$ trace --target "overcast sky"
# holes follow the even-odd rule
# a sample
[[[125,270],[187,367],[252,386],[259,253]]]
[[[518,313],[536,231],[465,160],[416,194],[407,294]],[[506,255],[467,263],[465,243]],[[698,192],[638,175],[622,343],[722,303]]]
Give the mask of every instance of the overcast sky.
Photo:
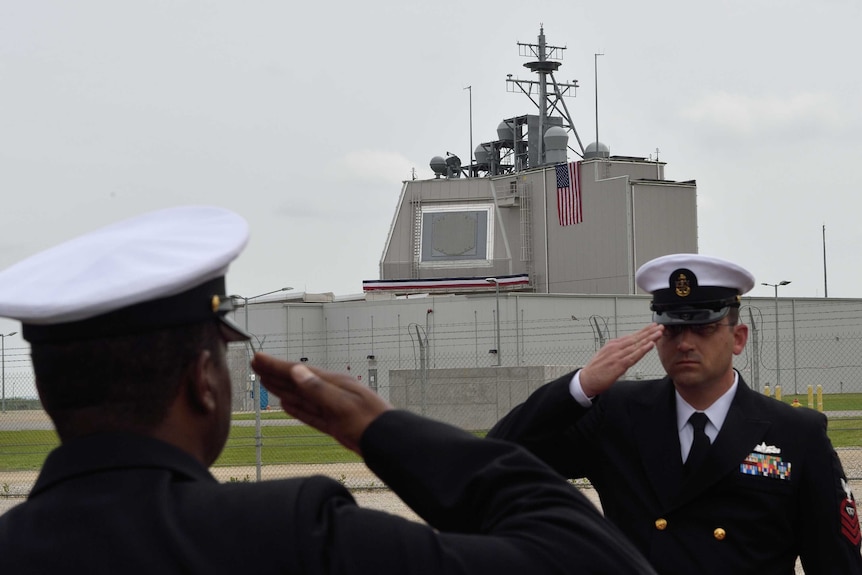
[[[590,2],[513,1],[230,1],[0,0],[0,268],[75,235],[133,214],[179,204],[208,203],[232,208],[248,219],[253,233],[248,249],[230,268],[228,290],[248,297],[287,286],[310,292],[361,293],[363,279],[378,279],[378,264],[404,179],[432,177],[429,160],[448,151],[469,159],[471,94],[473,145],[494,139],[501,119],[535,111],[526,97],[505,91],[506,74],[528,79],[516,42],[535,43],[542,23],[549,44],[567,47],[557,80],[580,82],[577,98],[566,100],[584,144],[595,139],[595,53],[598,57],[599,134],[613,154],[646,157],[658,153],[670,180],[697,180],[700,252],[736,260],[754,273],[759,284],[751,295],[773,295],[761,282],[793,281],[779,291],[782,297],[823,297],[862,297],[861,230],[857,176],[862,157],[861,3],[857,0],[730,0],[707,4],[685,0]],[[822,226],[826,226],[827,284],[824,279]],[[19,328],[15,322],[0,322],[2,334]]]

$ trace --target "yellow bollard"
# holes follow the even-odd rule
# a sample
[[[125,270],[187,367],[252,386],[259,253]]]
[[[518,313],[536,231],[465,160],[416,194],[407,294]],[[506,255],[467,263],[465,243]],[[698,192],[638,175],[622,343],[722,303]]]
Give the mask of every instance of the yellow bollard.
[[[764,387],[764,395],[767,395],[765,396],[769,397],[771,396],[771,392],[769,384]]]
[[[807,390],[807,398],[808,407],[812,409],[814,409],[814,402],[813,387],[812,385],[808,385]]]
[[[821,412],[825,411],[824,410],[823,403],[823,390],[822,385],[818,384],[817,387],[817,410]]]
[[[782,390],[780,385],[776,385],[775,388],[775,398],[780,401],[782,397]]]

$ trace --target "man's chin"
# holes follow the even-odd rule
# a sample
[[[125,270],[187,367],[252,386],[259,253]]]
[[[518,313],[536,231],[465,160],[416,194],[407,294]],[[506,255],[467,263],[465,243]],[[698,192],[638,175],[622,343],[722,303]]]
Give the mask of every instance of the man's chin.
[[[691,385],[699,383],[702,378],[701,372],[698,365],[690,364],[683,366],[675,366],[675,368],[668,373],[675,385]]]

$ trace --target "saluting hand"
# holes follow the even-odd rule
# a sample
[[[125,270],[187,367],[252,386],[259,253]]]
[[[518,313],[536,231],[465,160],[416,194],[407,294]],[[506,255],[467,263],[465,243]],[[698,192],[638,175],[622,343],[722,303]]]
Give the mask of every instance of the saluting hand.
[[[280,399],[284,410],[302,421],[331,436],[347,448],[361,455],[359,443],[365,429],[383,412],[393,409],[391,405],[367,387],[358,383],[351,375],[311,368],[301,363],[284,361],[262,353],[256,353],[251,364],[254,371],[260,375],[262,384]]]
[[[607,389],[622,376],[654,347],[655,343],[662,335],[663,327],[657,324],[653,323],[634,333],[608,341],[591,359],[578,375],[581,386],[584,392],[589,398],[600,394]]]

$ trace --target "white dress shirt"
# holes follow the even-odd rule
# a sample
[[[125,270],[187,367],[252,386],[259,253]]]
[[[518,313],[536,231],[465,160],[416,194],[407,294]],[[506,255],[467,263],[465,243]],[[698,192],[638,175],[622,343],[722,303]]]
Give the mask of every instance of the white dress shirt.
[[[708,422],[705,428],[705,432],[711,443],[714,442],[725,420],[738,384],[738,373],[734,369],[734,380],[732,386],[710,406],[704,412],[708,417]],[[682,461],[686,460],[693,441],[693,427],[688,421],[691,415],[697,410],[689,404],[675,391],[677,424]],[[573,398],[583,407],[591,407],[593,397],[587,397],[580,385],[579,371],[574,374],[569,384],[569,391]]]

